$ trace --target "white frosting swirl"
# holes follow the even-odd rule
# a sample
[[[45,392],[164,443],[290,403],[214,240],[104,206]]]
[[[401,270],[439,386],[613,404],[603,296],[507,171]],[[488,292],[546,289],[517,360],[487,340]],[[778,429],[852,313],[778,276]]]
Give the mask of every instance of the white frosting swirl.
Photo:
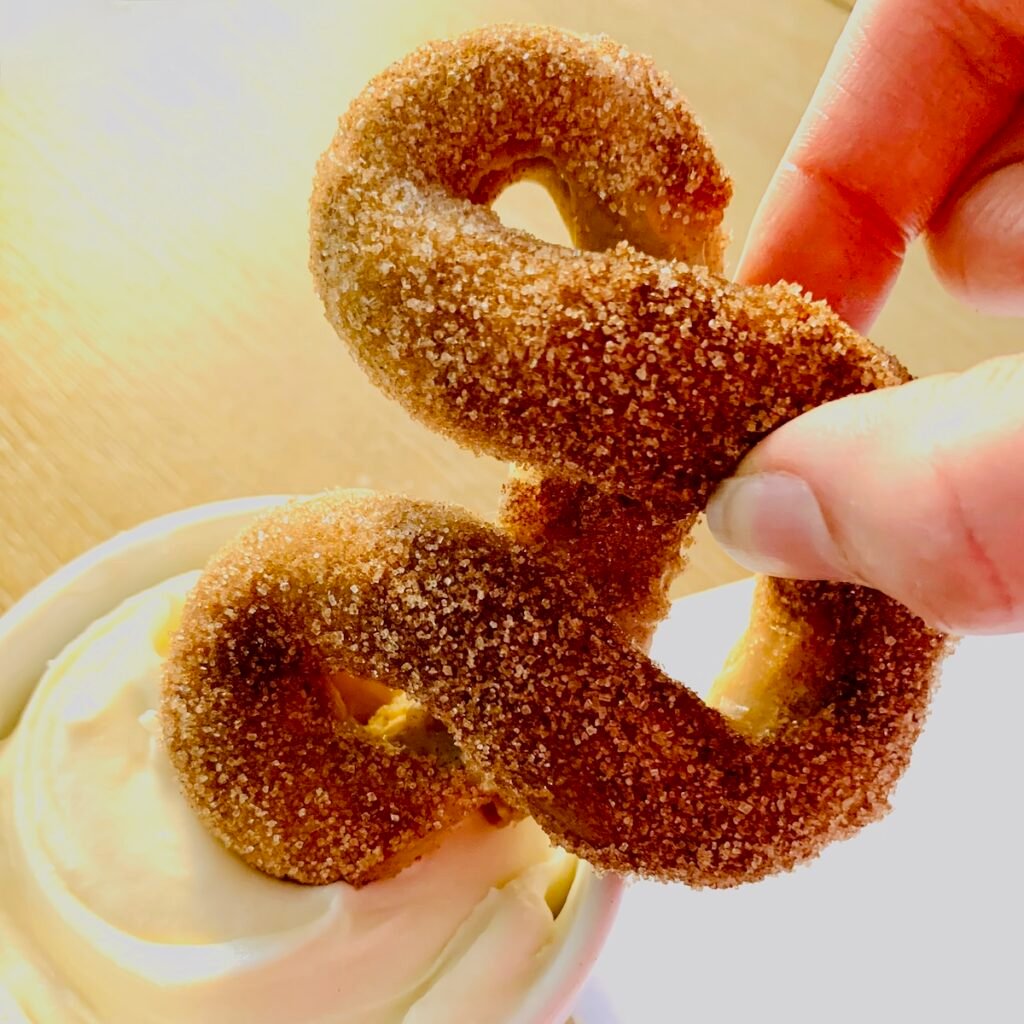
[[[553,848],[532,821],[497,830],[476,816],[457,828],[436,853],[390,880],[356,890],[344,884],[308,888],[269,878],[247,867],[208,835],[187,806],[161,744],[155,709],[168,628],[196,575],[189,573],[135,597],[91,627],[52,663],[0,757],[0,1010],[6,1000],[39,1022],[101,1021],[105,1024],[167,1024],[177,1022],[336,1024],[423,1024],[451,1020],[501,1021],[513,1011],[542,967],[559,929],[546,898],[567,886],[576,862]]]

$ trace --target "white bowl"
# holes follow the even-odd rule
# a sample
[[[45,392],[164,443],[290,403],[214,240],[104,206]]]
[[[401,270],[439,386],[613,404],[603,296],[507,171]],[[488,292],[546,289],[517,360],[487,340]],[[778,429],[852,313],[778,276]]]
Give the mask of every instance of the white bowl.
[[[78,557],[24,596],[0,620],[0,739],[9,733],[48,662],[90,624],[129,597],[169,577],[202,567],[210,555],[264,510],[289,500],[289,496],[263,496],[203,505],[157,518],[119,535]],[[559,1024],[566,1019],[610,930],[618,908],[623,882],[616,876],[598,876],[586,865],[581,863],[562,913],[555,949],[510,1024]]]

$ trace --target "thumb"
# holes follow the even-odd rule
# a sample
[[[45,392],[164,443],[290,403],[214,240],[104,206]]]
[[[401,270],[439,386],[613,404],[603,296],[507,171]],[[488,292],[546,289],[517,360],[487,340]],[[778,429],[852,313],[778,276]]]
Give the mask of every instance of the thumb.
[[[853,396],[822,406],[782,426],[759,444],[716,492],[707,508],[712,532],[735,559],[753,570],[784,577],[833,579],[867,584],[892,596],[933,625],[955,633],[995,633],[1024,629],[1024,355],[991,360],[965,372],[921,379],[898,388]]]

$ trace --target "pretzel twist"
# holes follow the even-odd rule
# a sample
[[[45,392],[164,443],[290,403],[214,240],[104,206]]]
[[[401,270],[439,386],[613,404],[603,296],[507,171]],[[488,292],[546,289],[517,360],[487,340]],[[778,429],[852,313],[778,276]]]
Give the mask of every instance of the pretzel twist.
[[[882,814],[922,722],[946,639],[881,593],[850,585],[760,580],[751,624],[707,704],[663,673],[644,653],[686,539],[710,493],[764,433],[824,400],[909,379],[898,363],[790,285],[749,289],[720,278],[728,182],[684,101],[650,63],[605,40],[582,40],[550,30],[502,28],[423,48],[379,76],[352,105],[318,168],[311,208],[311,267],[329,319],[375,383],[423,421],[465,445],[518,464],[496,529],[454,508],[377,495],[334,494],[270,515],[213,562],[188,606],[167,670],[164,734],[188,795],[215,833],[262,869],[306,881],[368,881],[395,870],[468,809],[498,802],[534,817],[556,840],[598,866],[702,885],[728,886],[790,867]],[[506,229],[486,206],[509,181],[533,175],[550,187],[581,252]],[[351,712],[368,686],[375,693],[368,722]]]

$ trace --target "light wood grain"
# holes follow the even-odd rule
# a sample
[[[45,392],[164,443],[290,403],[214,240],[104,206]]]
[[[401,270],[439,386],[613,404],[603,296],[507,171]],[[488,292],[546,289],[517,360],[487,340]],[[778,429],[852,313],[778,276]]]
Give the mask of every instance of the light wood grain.
[[[56,18],[29,4],[4,30],[0,106],[0,609],[77,552],[142,519],[191,504],[240,494],[312,491],[338,484],[386,488],[493,512],[504,466],[466,454],[413,423],[365,382],[321,316],[306,270],[306,206],[312,169],[342,109],[375,72],[424,40],[495,20],[549,21],[586,32],[602,31],[656,57],[699,111],[737,185],[730,226],[740,239],[844,21],[845,10],[825,0],[624,2],[478,2],[250,3],[76,3]],[[1019,348],[1016,326],[975,317],[942,295],[918,255],[913,257],[876,334],[920,373],[969,364],[988,354]],[[556,231],[550,205],[527,189],[504,198],[503,216],[543,234]],[[682,587],[695,590],[738,574],[725,557],[702,541]]]

